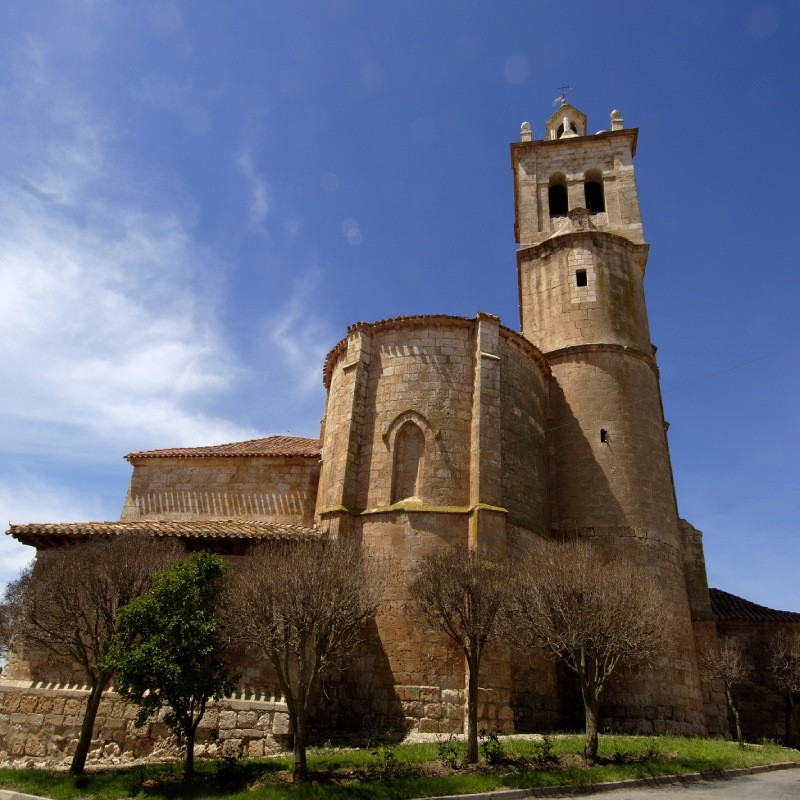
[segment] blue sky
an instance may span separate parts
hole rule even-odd
[[[0,517],[14,523],[118,518],[131,469],[121,457],[130,450],[221,442],[285,432],[315,436],[323,410],[322,360],[351,322],[413,313],[498,314],[509,327],[518,327],[509,146],[527,119],[540,139],[560,83],[572,85],[568,99],[588,115],[590,131],[606,128],[612,108],[640,132],[636,168],[646,236],[651,245],[646,284],[652,334],[658,353],[680,513],[704,532],[710,584],[767,605],[798,611],[800,472],[797,459],[800,350],[797,291],[798,65],[799,4],[792,2],[479,2],[440,0],[392,2],[36,2],[9,0],[0,7],[0,370]],[[0,544],[0,583],[13,576],[32,553],[5,537]]]

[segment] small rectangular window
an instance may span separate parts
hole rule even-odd
[[[576,270],[575,276],[576,278],[576,287],[587,287],[587,270]]]

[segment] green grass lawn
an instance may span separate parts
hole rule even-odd
[[[406,745],[385,745],[370,749],[313,748],[309,752],[308,762],[313,781],[303,786],[290,785],[291,759],[243,759],[236,762],[197,760],[198,775],[191,786],[182,782],[180,764],[152,764],[98,771],[76,779],[62,773],[33,769],[0,769],[0,787],[62,800],[87,797],[93,800],[207,798],[226,800],[267,800],[271,798],[365,798],[409,798],[510,788],[583,784],[628,778],[711,771],[789,761],[800,763],[800,751],[785,749],[773,744],[741,748],[730,742],[666,736],[652,738],[605,735],[600,737],[599,763],[587,767],[581,760],[583,736],[558,737],[546,743],[515,739],[484,743],[480,765],[471,767],[463,765],[464,744],[452,742]]]

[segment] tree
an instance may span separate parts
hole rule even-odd
[[[300,540],[296,542],[262,545],[254,548],[237,572],[230,592],[229,613],[236,619],[237,638],[256,649],[274,667],[281,690],[286,699],[293,736],[293,782],[307,780],[306,748],[309,732],[309,719],[313,711],[320,679],[331,666],[341,663],[358,642],[364,623],[373,616],[379,604],[381,579],[380,568],[369,567],[357,543],[325,540]]]
[[[31,571],[30,565],[23,569],[18,577],[7,584],[0,600],[0,662],[4,661],[10,648],[13,637],[22,619],[22,612],[25,594],[30,581]]]
[[[176,563],[154,577],[152,588],[120,610],[117,643],[104,663],[118,672],[118,692],[141,707],[134,723],[141,726],[164,707],[169,708],[163,719],[171,731],[179,747],[186,746],[185,777],[191,778],[194,771],[194,747],[196,732],[210,698],[219,699],[231,692],[236,682],[228,675],[222,655],[227,641],[224,630],[225,622],[219,611],[222,583],[227,567],[219,556],[203,551]]]
[[[736,691],[738,687],[749,675],[752,670],[752,666],[745,653],[743,643],[736,639],[723,639],[717,648],[710,646],[699,653],[699,665],[701,670],[707,678],[721,681],[724,686],[727,705],[734,718],[737,742],[741,748],[744,744],[739,712],[736,700]]]
[[[154,572],[166,566],[175,556],[174,547],[158,540],[129,535],[88,540],[38,554],[25,601],[23,623],[26,640],[60,657],[70,659],[78,664],[90,688],[79,737],[70,770],[73,774],[82,774],[91,742],[94,723],[103,693],[112,681],[114,669],[104,663],[117,631],[119,609],[146,590]]]
[[[800,696],[800,630],[796,629],[789,631],[783,631],[773,636],[769,644],[768,661],[767,669],[771,684],[784,696],[785,704],[785,732],[787,744],[791,741],[791,724],[792,716]]]
[[[550,544],[530,553],[516,564],[517,584],[512,612],[506,620],[508,633],[521,647],[542,648],[552,657],[560,660],[577,676],[585,712],[585,738],[584,757],[593,761],[597,757],[599,713],[604,692],[612,675],[623,666],[629,673],[650,664],[665,650],[670,623],[668,612],[658,589],[649,578],[627,562],[605,562],[596,548],[587,543]]]
[[[504,562],[494,562],[480,557],[472,550],[447,550],[428,554],[418,564],[410,586],[411,594],[423,616],[433,625],[446,633],[465,654],[468,672],[467,705],[467,762],[476,763],[478,759],[478,680],[480,664],[486,645],[498,632],[499,615],[506,610],[510,601],[511,583],[508,568]]]

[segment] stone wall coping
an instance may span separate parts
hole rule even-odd
[[[346,353],[349,336],[360,331],[367,331],[373,333],[389,330],[410,330],[428,327],[434,328],[441,327],[470,328],[480,321],[496,321],[499,326],[501,335],[504,340],[524,353],[535,361],[544,377],[550,377],[549,367],[540,349],[533,344],[520,333],[500,324],[499,317],[485,312],[477,312],[474,318],[447,315],[414,315],[393,317],[371,323],[358,322],[348,326],[348,335],[339,341],[327,354],[323,367],[323,385],[329,390],[334,365]],[[355,362],[346,365],[346,368],[354,366]]]
[[[605,230],[587,229],[589,230],[572,230],[564,232],[558,232],[541,242],[521,245],[517,251],[517,258],[518,262],[524,258],[540,258],[544,256],[563,249],[565,244],[574,246],[584,241],[595,243],[599,240],[611,240],[628,251],[639,256],[639,261],[638,265],[644,276],[647,257],[650,247],[649,243],[637,243],[617,233]]]
[[[646,362],[659,377],[659,371],[654,356],[632,346],[608,343],[576,345],[560,348],[544,354],[549,363],[567,360],[572,356],[584,353],[600,353],[604,352],[626,355]]]
[[[39,682],[4,679],[0,679],[0,693],[54,695],[61,697],[78,698],[83,698],[91,692],[88,686],[80,686],[76,684],[44,684]],[[243,695],[249,693],[238,693],[225,697],[218,701],[210,700],[207,707],[223,706],[227,709],[239,711],[255,710],[288,713],[288,707],[286,701],[281,697],[268,697],[261,695],[257,698],[249,699]],[[113,690],[106,690],[102,696],[122,700],[121,696]]]
[[[508,514],[508,510],[502,507],[479,503],[469,506],[442,506],[402,501],[391,505],[364,509],[351,509],[342,505],[324,509],[320,511],[320,515],[326,515],[336,513],[346,513],[352,516],[359,516],[381,514],[387,514],[399,512],[404,513],[434,513],[456,515],[467,515],[479,510],[494,512],[502,514]]]

